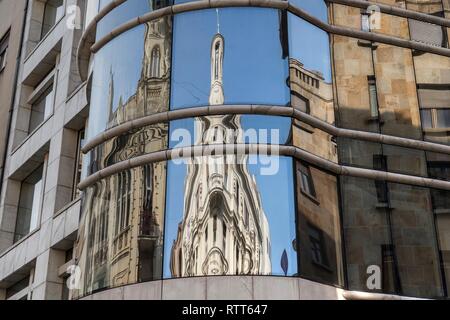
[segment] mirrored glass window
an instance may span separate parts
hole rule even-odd
[[[303,162],[297,161],[296,166],[297,190],[297,230],[300,276],[320,282],[343,286],[344,282],[343,273],[341,233],[340,223],[338,189],[338,181],[337,177]]]
[[[81,282],[81,289],[74,296],[83,296],[97,290],[141,282],[156,280],[161,278],[165,198],[166,174],[166,164],[162,162],[148,165],[119,173],[103,180],[88,189],[83,200],[83,211],[77,241],[75,256],[78,266],[82,269]]]
[[[437,297],[443,295],[439,262],[439,254],[435,235],[430,190],[412,186],[380,182],[360,178],[342,177],[341,189],[342,197],[344,230],[346,249],[347,272],[350,289],[366,291],[392,293],[418,297]]]
[[[122,4],[114,9],[98,22],[97,26],[97,30],[96,39],[99,40],[100,39],[109,33],[114,29],[136,17],[143,15],[154,10],[160,9],[160,8],[172,5],[172,0],[127,0]],[[104,1],[100,1],[100,8],[102,8],[111,1],[110,0]]]
[[[90,119],[88,137],[92,137],[106,129],[133,119],[160,112],[167,111],[169,102],[171,35],[171,18],[162,18],[135,28],[112,40],[96,54],[92,85]]]
[[[279,161],[277,172],[270,175],[261,174],[261,165],[251,156],[238,156],[228,155],[197,158],[198,162],[180,163],[170,161],[168,171],[168,187],[171,191],[167,200],[164,261],[164,278],[213,275],[297,275],[297,266],[294,205],[293,200],[292,160],[287,158],[265,157],[266,161]]]
[[[172,80],[171,109],[205,105],[238,104],[264,104],[287,105],[289,101],[289,92],[286,83],[288,76],[287,45],[280,33],[281,16],[277,10],[254,8],[222,8],[177,14],[174,19],[173,69]]]

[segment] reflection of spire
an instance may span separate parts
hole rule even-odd
[[[114,104],[114,76],[112,68],[112,66],[111,65],[110,72],[109,93],[109,99],[108,103],[109,111],[108,117],[109,121],[111,121],[113,116]]]
[[[220,23],[219,10],[220,9],[216,8],[217,22],[217,33],[220,34]]]
[[[224,37],[220,33],[220,26],[219,11],[220,10],[216,9],[217,19],[217,33],[214,37],[212,41],[211,50],[211,90],[209,100],[209,105],[220,105],[224,104],[223,75],[224,44]]]

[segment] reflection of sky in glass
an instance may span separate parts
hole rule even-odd
[[[124,103],[136,92],[138,83],[141,76],[144,46],[145,25],[141,25],[121,35],[110,42],[97,53],[95,57],[90,112],[90,120],[88,134],[88,138],[93,136],[104,130],[108,121],[109,99],[109,95],[112,71],[114,83],[114,98],[113,105],[116,109],[120,98]]]
[[[226,104],[239,104],[252,103],[286,105],[289,101],[289,91],[286,85],[288,74],[287,60],[282,58],[282,51],[279,33],[279,18],[277,10],[254,8],[229,8],[220,10],[220,30],[225,39],[224,70],[224,88]],[[211,80],[211,43],[214,36],[217,32],[217,24],[216,9],[179,14],[174,17],[174,34],[171,109],[208,104]]]
[[[152,10],[151,1],[139,0],[127,0],[127,1],[112,11],[103,18],[97,25],[97,32],[96,36],[97,40],[101,38],[111,31],[115,28],[123,24],[136,17],[144,14]]]
[[[268,220],[270,230],[272,273],[274,275],[284,275],[281,266],[281,258],[284,250],[286,250],[288,255],[288,276],[297,273],[297,260],[296,253],[293,249],[292,243],[295,238],[295,212],[293,194],[293,183],[292,160],[289,158],[279,157],[280,167],[277,175],[265,176],[260,176],[260,165],[253,164],[248,166],[250,174],[255,175],[256,180],[261,197],[262,205]],[[186,165],[177,165],[172,162],[168,163],[167,197],[164,250],[164,269],[163,274],[165,278],[171,278],[170,265],[171,250],[174,241],[177,237],[177,232],[178,224],[182,221],[184,208],[184,183],[187,172]]]
[[[327,6],[324,0],[290,0],[290,3],[295,6],[301,9],[325,22],[328,22],[328,15]]]
[[[283,144],[289,143],[291,120],[292,119],[285,117],[254,115],[241,115],[241,125],[243,131],[251,129],[255,129],[258,134],[258,141],[248,140],[242,143],[260,143]],[[170,134],[169,148],[182,147],[190,146],[195,144],[195,133],[194,124],[196,120],[192,117],[187,119],[177,120],[170,122]],[[192,141],[181,141],[174,139],[180,136],[173,134],[176,129],[183,129],[188,131]],[[271,130],[276,130],[279,138],[274,134],[272,134]],[[264,135],[267,131],[267,140]]]
[[[289,37],[290,57],[296,59],[304,64],[305,68],[311,70],[318,71],[322,73],[326,82],[331,83],[331,62],[329,40],[328,33],[301,19],[292,14],[288,14],[289,32]]]

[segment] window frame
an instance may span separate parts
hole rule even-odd
[[[7,30],[5,34],[0,38],[0,75],[6,67],[7,63],[8,54],[10,35],[10,30]]]

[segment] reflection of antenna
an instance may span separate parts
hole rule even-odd
[[[220,21],[219,14],[219,10],[220,9],[216,8],[217,20],[217,33],[220,33]]]

